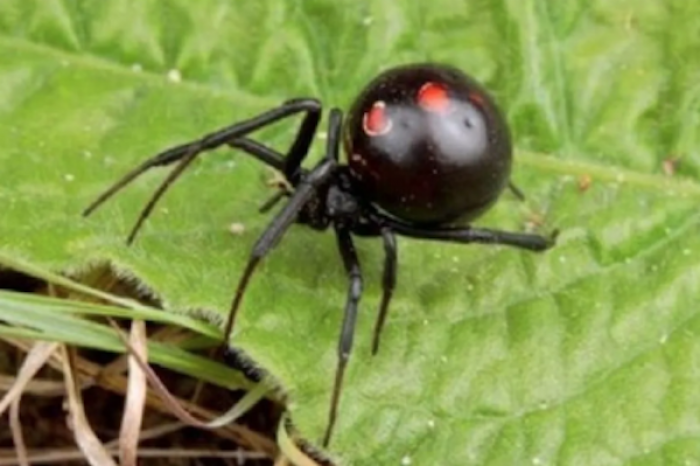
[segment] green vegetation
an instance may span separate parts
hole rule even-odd
[[[558,247],[541,255],[504,248],[434,244],[401,239],[399,284],[378,357],[370,357],[371,332],[380,295],[381,245],[376,241],[359,241],[366,289],[332,452],[348,464],[363,465],[527,465],[680,465],[700,462],[700,130],[700,3],[683,0],[637,2],[632,0],[495,2],[458,0],[415,1],[185,1],[127,0],[112,2],[6,0],[0,3],[0,263],[26,259],[46,270],[79,272],[106,260],[162,299],[167,310],[179,315],[225,313],[250,247],[269,219],[256,209],[268,197],[270,172],[246,156],[223,150],[203,156],[168,193],[130,249],[123,242],[138,212],[165,173],[155,169],[86,220],[79,213],[100,191],[137,163],[162,149],[244,118],[294,96],[317,96],[329,105],[347,107],[355,92],[382,67],[412,61],[438,60],[456,65],[483,81],[501,103],[511,123],[517,151],[514,180],[529,196],[523,205],[508,195],[478,224],[518,230],[535,225],[542,231],[561,229]],[[290,416],[305,437],[318,440],[325,424],[346,282],[332,236],[295,227],[254,278],[242,309],[233,341],[278,379],[291,396]],[[289,124],[261,133],[260,138],[282,149],[295,131]],[[60,339],[78,344],[101,334],[87,326],[80,334],[61,333]],[[77,324],[56,312],[56,329]],[[0,299],[0,319],[9,321],[10,309]],[[242,235],[228,232],[234,221],[245,226]]]

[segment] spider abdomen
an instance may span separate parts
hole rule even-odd
[[[509,129],[496,104],[479,84],[459,70],[448,66],[419,64],[394,68],[381,74],[362,91],[350,110],[345,127],[345,146],[350,174],[356,190],[381,209],[402,220],[416,224],[439,224],[469,221],[479,216],[494,203],[508,184],[512,156]]]

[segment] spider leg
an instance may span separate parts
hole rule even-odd
[[[252,139],[245,137],[240,137],[227,142],[230,147],[236,149],[243,151],[253,156],[264,163],[279,171],[283,171],[285,164],[284,155]]]
[[[383,241],[385,256],[382,284],[383,294],[377,319],[374,330],[372,348],[372,354],[376,355],[379,348],[380,338],[396,282],[397,264],[397,246],[394,233],[389,228],[382,228],[381,233]]]
[[[314,138],[320,118],[320,107],[318,112],[306,112],[293,143],[285,156],[271,148],[254,140],[246,138],[240,138],[229,142],[230,146],[244,151],[262,160],[274,160],[276,164],[268,163],[273,167],[284,174],[285,178],[294,186],[298,184],[301,178],[306,172],[301,165],[309,150]],[[260,207],[259,211],[263,213],[274,207],[281,199],[290,194],[285,191],[280,191],[273,196]]]
[[[335,229],[339,250],[341,254],[344,266],[348,275],[349,283],[348,292],[338,347],[338,359],[329,412],[328,422],[322,443],[324,447],[328,446],[337,417],[337,412],[341,394],[345,370],[352,350],[354,333],[356,324],[358,305],[362,294],[363,286],[361,271],[356,251],[351,236],[346,229],[336,226]]]
[[[262,205],[258,209],[260,213],[265,213],[272,209],[275,205],[285,197],[289,197],[291,193],[284,189],[280,189],[274,194]]]
[[[296,186],[300,180],[303,173],[301,169],[301,164],[308,153],[317,129],[320,117],[320,106],[318,112],[309,112],[305,115],[299,128],[295,139],[285,158],[285,163],[283,171],[286,177],[292,185]],[[335,148],[339,148],[339,141]],[[337,154],[335,159],[337,162]]]
[[[236,149],[242,150],[254,156],[259,159],[266,159],[279,161],[279,164],[268,163],[278,171],[284,173],[285,169],[285,156],[271,148],[254,140],[247,138],[240,138],[229,142],[229,146]],[[285,189],[281,189],[265,201],[259,209],[259,213],[264,213],[270,210],[282,199],[289,196],[290,192]],[[298,172],[301,176],[309,172],[302,168],[299,162],[296,167]],[[293,184],[288,175],[284,175],[291,184],[295,185],[299,182],[297,178]]]
[[[450,227],[437,229],[416,227],[385,216],[380,216],[377,220],[390,228],[396,233],[415,238],[462,243],[476,243],[505,245],[532,251],[545,251],[555,245],[558,230],[554,230],[549,236],[535,234],[512,232],[491,229],[467,227]]]
[[[512,181],[509,181],[508,186],[508,188],[511,192],[518,200],[522,202],[526,200],[526,197],[523,191],[516,186]]]
[[[250,138],[240,137],[226,143],[232,148],[243,151],[275,169],[275,170],[282,171],[285,163],[283,154],[280,153]]]
[[[306,112],[300,125],[293,143],[285,155],[267,146],[249,138],[237,138],[228,142],[229,146],[242,150],[267,163],[277,170],[282,172],[290,183],[295,186],[300,180],[304,172],[301,168],[301,164],[305,158],[314,139],[320,118],[320,104],[314,112],[310,110]],[[305,99],[295,99],[286,102],[289,104],[301,101]],[[267,161],[275,161],[271,164]]]
[[[275,247],[284,234],[297,218],[300,212],[308,202],[316,195],[319,188],[328,182],[335,173],[338,166],[340,139],[340,133],[342,126],[342,115],[338,109],[332,109],[329,116],[329,135],[327,143],[326,155],[315,167],[304,176],[296,187],[288,202],[282,210],[278,212],[254,246],[236,290],[224,330],[224,342],[227,344],[234,327],[236,316],[251,276],[264,256]]]
[[[318,125],[320,118],[320,105],[317,111],[310,111],[306,113],[300,125],[293,143],[285,156],[278,152],[268,147],[253,140],[245,138],[236,139],[228,143],[230,146],[241,149],[259,158],[264,157],[278,159],[282,165],[278,166],[272,165],[277,169],[282,172],[292,185],[296,185],[300,180],[303,173],[301,169],[301,164],[306,156],[313,141]],[[305,99],[294,99],[286,102],[288,104],[303,100]]]
[[[259,238],[252,250],[242,276],[239,282],[233,302],[231,306],[224,332],[224,341],[227,342],[232,332],[238,310],[249,281],[259,263],[277,244],[287,230],[295,221],[299,213],[307,202],[316,194],[317,189],[328,181],[333,174],[337,165],[333,160],[324,159],[311,171],[305,179],[301,181],[285,206],[273,219],[264,232]]]
[[[132,242],[140,227],[149,215],[156,203],[168,188],[200,153],[220,147],[244,136],[249,133],[301,112],[306,114],[299,131],[297,137],[290,150],[297,164],[301,162],[306,154],[293,151],[307,150],[313,138],[313,132],[307,134],[312,128],[315,132],[315,127],[312,123],[320,117],[321,105],[316,99],[298,99],[290,101],[250,119],[243,121],[209,134],[198,140],[168,149],[152,158],[147,160],[124,176],[102,194],[82,212],[84,216],[90,215],[94,210],[136,178],[151,168],[171,164],[179,161],[179,164],[163,182],[142,211],[128,239],[128,243]],[[246,151],[261,161],[279,169],[284,169],[288,164],[285,160],[269,153]]]

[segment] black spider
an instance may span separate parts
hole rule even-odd
[[[342,111],[334,107],[329,111],[327,143],[324,157],[310,170],[301,167],[316,133],[322,110],[322,103],[315,99],[293,99],[255,117],[218,130],[195,141],[165,150],[130,172],[92,203],[85,211],[86,216],[127,184],[150,168],[178,163],[144,208],[128,238],[130,244],[141,226],[165,191],[201,152],[227,145],[243,151],[283,173],[291,189],[282,189],[260,209],[268,210],[284,197],[290,197],[286,204],[274,217],[255,245],[237,288],[224,333],[227,345],[246,288],[257,265],[278,242],[293,223],[305,224],[316,230],[334,229],[342,260],[350,281],[338,349],[338,361],[323,445],[328,445],[335,423],[344,373],[351,352],[358,305],[362,291],[362,278],[352,235],[382,237],[385,253],[382,287],[383,293],[373,337],[372,351],[375,355],[396,281],[397,259],[396,234],[417,238],[462,243],[486,243],[507,245],[534,251],[542,251],[554,246],[556,233],[546,236],[469,227],[468,223],[482,214],[494,204],[507,186],[521,199],[523,194],[510,182],[512,151],[509,130],[500,111],[488,93],[474,80],[453,67],[436,64],[415,64],[388,69],[369,83],[353,104],[344,123]],[[284,154],[246,137],[250,133],[297,114],[303,114],[303,119],[290,149]],[[347,165],[339,161],[341,141],[347,155]]]

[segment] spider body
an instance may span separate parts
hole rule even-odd
[[[289,100],[277,107],[184,144],[166,150],[133,169],[95,200],[85,211],[87,215],[138,176],[153,167],[177,164],[143,209],[127,241],[131,242],[161,196],[200,153],[225,145],[240,150],[283,173],[290,187],[281,189],[260,208],[265,212],[287,197],[287,202],[274,216],[253,247],[236,289],[224,333],[227,346],[246,289],[259,263],[280,241],[291,225],[298,222],[317,230],[333,229],[349,284],[338,344],[338,360],[323,445],[328,444],[335,424],[345,370],[353,345],[354,331],[363,285],[360,264],[353,242],[353,235],[380,237],[383,243],[385,255],[382,279],[382,296],[373,336],[372,353],[378,352],[379,340],[396,283],[398,256],[396,235],[439,241],[502,244],[533,251],[543,251],[553,246],[556,232],[548,236],[471,227],[467,223],[485,212],[508,186],[518,197],[523,196],[510,181],[511,145],[508,127],[494,101],[477,82],[453,67],[436,64],[415,64],[388,69],[367,85],[351,107],[344,125],[342,110],[331,108],[328,115],[328,133],[324,157],[309,169],[302,167],[317,131],[322,109],[321,101],[305,98]],[[295,138],[285,154],[247,136],[255,131],[298,114],[303,116]],[[340,163],[341,146],[345,149],[347,164]]]
[[[457,69],[450,67],[418,64],[390,69],[373,80],[360,94],[349,111],[344,134],[344,143],[350,174],[360,198],[372,201],[381,209],[401,220],[427,226],[458,221],[462,223],[473,220],[490,207],[508,184],[511,166],[511,146],[509,130],[499,110],[484,89],[475,81]]]

